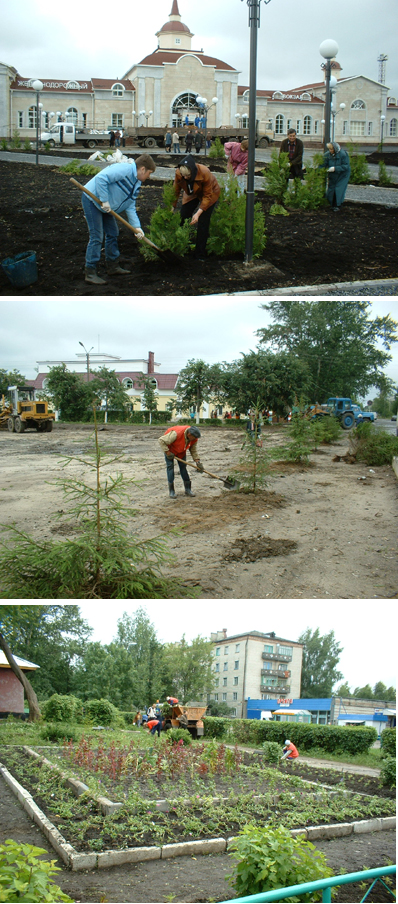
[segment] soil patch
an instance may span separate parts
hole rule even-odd
[[[365,279],[397,278],[398,274],[398,242],[395,227],[396,209],[345,202],[337,218],[328,207],[317,211],[292,211],[289,217],[266,217],[267,243],[262,257],[249,266],[243,266],[241,254],[220,260],[211,255],[204,264],[189,257],[176,267],[171,267],[158,258],[154,263],[146,263],[140,253],[138,243],[121,226],[120,239],[121,261],[132,265],[131,276],[114,277],[106,286],[91,286],[84,282],[84,258],[88,235],[79,192],[71,186],[70,176],[50,167],[0,161],[0,236],[3,259],[31,250],[36,252],[39,276],[38,281],[22,290],[24,295],[95,295],[150,295],[202,295],[255,290],[282,286],[327,283]],[[137,207],[143,228],[147,230],[152,212],[162,200],[163,185],[154,180],[143,185]],[[21,295],[21,289],[13,287],[0,267],[0,293],[7,296]],[[257,198],[267,216],[272,200],[260,191]],[[89,180],[85,177],[78,181],[84,184]]]
[[[265,538],[261,535],[254,537],[249,537],[244,540],[237,539],[234,544],[229,553],[224,556],[224,561],[238,561],[255,562],[260,559],[264,558],[287,555],[297,548],[297,543],[290,540],[276,539],[274,540]]]

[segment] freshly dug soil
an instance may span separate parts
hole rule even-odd
[[[1,161],[0,166],[0,233],[2,260],[30,250],[36,252],[39,276],[37,282],[25,288],[14,287],[0,267],[0,294],[41,296],[106,295],[129,296],[200,295],[253,290],[293,285],[313,285],[338,281],[394,278],[398,276],[398,244],[395,226],[397,209],[345,202],[337,216],[327,207],[317,211],[292,211],[289,217],[266,217],[267,243],[261,258],[245,267],[242,255],[220,259],[210,255],[205,264],[190,257],[175,266],[165,263],[160,257],[153,263],[145,262],[131,233],[121,225],[119,244],[122,264],[131,264],[131,276],[115,276],[104,286],[93,286],[84,282],[84,259],[88,236],[86,222],[82,212],[80,192],[71,185],[69,176],[55,168]],[[154,179],[143,185],[137,206],[143,228],[147,230],[151,214],[161,201],[163,185]],[[273,201],[260,192],[257,197],[267,215]],[[81,177],[79,181],[84,185],[89,178]]]

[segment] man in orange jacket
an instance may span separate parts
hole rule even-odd
[[[283,760],[292,761],[298,758],[299,754],[297,749],[295,745],[288,739],[285,742],[283,750],[283,754],[281,758]]]
[[[183,191],[181,217],[181,225],[190,217],[192,225],[198,225],[195,253],[195,257],[200,260],[204,260],[206,255],[206,247],[209,231],[211,216],[218,201],[221,189],[214,174],[205,165],[197,164],[192,154],[187,154],[177,168],[174,183],[175,196],[174,209],[176,206],[182,189]]]
[[[186,461],[186,452],[189,450],[197,468],[201,471],[204,470],[197,451],[197,442],[201,435],[197,427],[189,425],[178,425],[167,429],[164,435],[159,438],[159,442],[165,456],[169,489],[169,497],[176,498],[174,486],[174,457],[183,461],[178,461],[178,465],[185,489],[185,495],[190,496],[195,496],[191,489],[191,482],[184,462]]]

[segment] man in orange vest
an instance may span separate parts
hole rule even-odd
[[[281,758],[283,760],[292,761],[298,758],[299,754],[296,747],[288,738],[285,742],[283,750],[283,754]]]
[[[197,451],[197,442],[201,435],[197,427],[189,425],[178,425],[167,429],[164,435],[159,438],[160,445],[165,455],[169,493],[170,498],[176,498],[174,486],[174,457],[183,461],[178,461],[178,465],[185,489],[185,495],[190,496],[195,496],[191,489],[191,483],[186,466],[183,462],[186,462],[186,452],[189,450],[197,468],[201,471],[204,470]]]

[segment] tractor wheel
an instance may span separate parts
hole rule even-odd
[[[258,145],[261,148],[268,147],[270,143],[270,142],[267,136],[264,136],[259,140]]]
[[[54,421],[50,420],[46,422],[45,421],[45,425],[43,429],[47,432],[51,432],[53,428],[53,422]]]
[[[352,412],[348,412],[343,415],[341,422],[343,429],[347,430],[352,428],[355,424],[355,417],[353,413]]]
[[[15,428],[14,419],[11,417],[9,417],[7,423],[8,431],[11,432],[15,432]]]
[[[145,138],[144,145],[147,148],[153,148],[157,146],[156,138],[148,136],[149,137]]]
[[[20,417],[16,417],[15,420],[15,432],[19,434],[24,432],[26,427],[25,423],[24,423]]]

